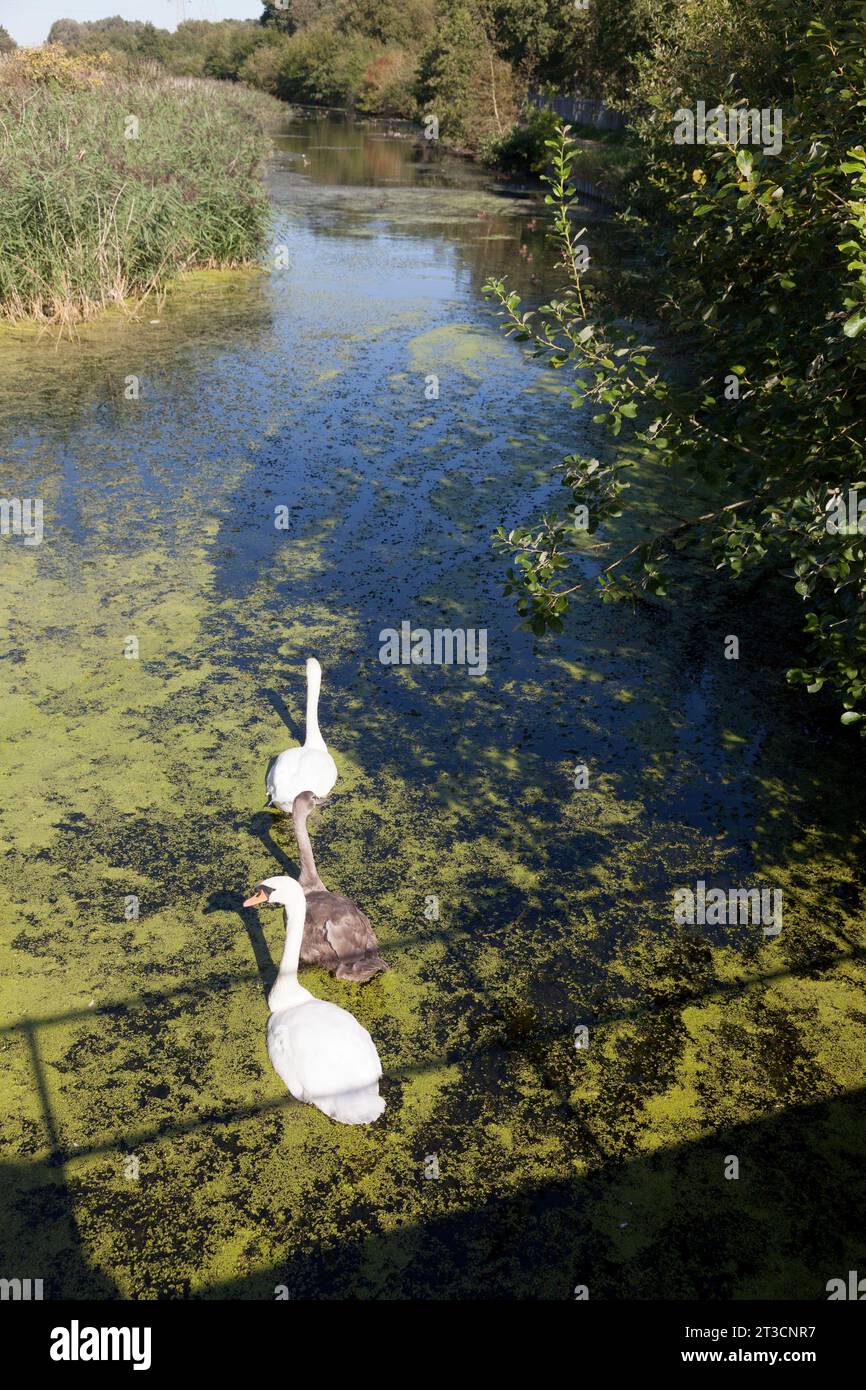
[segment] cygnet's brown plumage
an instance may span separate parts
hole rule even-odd
[[[334,972],[337,978],[363,983],[390,967],[379,955],[378,942],[369,921],[363,912],[349,899],[326,889],[317,872],[306,823],[308,816],[319,800],[311,791],[305,791],[294,798],[292,813],[300,860],[299,881],[306,898],[306,914],[300,958],[304,963],[321,965]]]

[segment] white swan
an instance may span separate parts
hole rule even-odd
[[[322,673],[320,663],[314,657],[306,661],[307,693],[305,743],[301,747],[285,750],[274,759],[266,774],[266,787],[270,804],[287,814],[291,814],[294,798],[306,789],[321,797],[327,796],[337,781],[337,768],[320,733],[317,714]]]
[[[278,975],[267,1002],[271,1011],[267,1034],[268,1050],[273,1066],[295,1099],[315,1106],[336,1121],[347,1124],[372,1123],[383,1113],[386,1103],[377,1090],[382,1071],[378,1053],[369,1034],[350,1013],[332,1003],[316,998],[298,982],[297,972],[306,911],[306,899],[298,881],[283,875],[264,880],[244,903],[245,908],[266,903],[284,905],[287,938]]]

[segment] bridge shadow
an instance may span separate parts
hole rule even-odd
[[[295,1232],[283,1258],[256,1272],[245,1271],[199,1290],[194,1297],[218,1300],[571,1300],[581,1284],[593,1300],[785,1299],[825,1300],[827,1280],[862,1269],[866,1237],[866,1089],[722,1128],[695,1141],[616,1161],[602,1161],[581,1175],[515,1183],[509,1190],[475,1195],[476,1178],[462,1171],[460,1153],[438,1152],[439,1178],[425,1179],[421,1157],[413,1181],[421,1186],[423,1214],[409,1223],[368,1213],[363,1234]],[[59,1175],[53,1157],[36,1163],[0,1165],[2,1278],[43,1278],[46,1298],[116,1299],[121,1296],[112,1280],[90,1263],[75,1213],[75,1182]],[[289,1098],[221,1116],[197,1117],[186,1130],[280,1109]],[[738,1177],[730,1177],[732,1158],[738,1162]]]
[[[271,1299],[279,1286],[293,1299],[571,1299],[575,1285],[586,1284],[593,1299],[824,1298],[826,1282],[862,1266],[866,1237],[866,1088],[862,1090],[728,1125],[694,1141],[615,1161],[594,1144],[589,1167],[576,1177],[526,1181],[496,1193],[464,1169],[459,1152],[442,1147],[438,1180],[425,1179],[420,1158],[414,1182],[422,1183],[424,1215],[407,1224],[391,1213],[387,1230],[373,1208],[355,1237],[311,1232],[277,1264],[209,1286],[196,1296],[219,1299]],[[46,1297],[117,1298],[118,1290],[86,1257],[87,1237],[76,1218],[76,1181],[64,1172],[70,1160],[119,1151],[116,1137],[66,1153],[60,1146],[36,1042],[37,1030],[63,1018],[94,1014],[90,1009],[10,1026],[25,1032],[50,1152],[31,1161],[0,1166],[0,1250],[3,1254],[0,1278],[43,1278]],[[296,1104],[287,1093],[274,1100],[239,1106],[233,1104],[126,1134],[123,1144],[131,1151],[150,1142],[237,1124]],[[541,1034],[535,1029],[528,1038],[490,1038],[455,1055],[386,1067],[386,1093],[404,1079],[455,1061],[470,1064],[506,1046],[532,1055]],[[264,987],[274,966],[262,941],[259,974]],[[573,1110],[570,1116],[579,1132],[592,1132],[591,1119]],[[733,1156],[740,1167],[737,1179],[725,1178],[725,1168]],[[646,1011],[640,1008],[617,1014],[634,1017]]]
[[[42,1280],[43,1299],[81,1298],[106,1299],[121,1297],[114,1282],[89,1262],[76,1213],[73,1184],[67,1176],[37,1045],[35,1024],[24,1024],[35,1090],[38,1095],[50,1151],[45,1158],[27,1163],[0,1163],[0,1278]]]
[[[113,1280],[90,1262],[76,1213],[75,1184],[50,1162],[0,1163],[0,1279],[42,1279],[44,1300],[71,1299],[106,1300],[120,1298],[121,1294]]]
[[[43,1280],[43,1300],[70,1299],[106,1300],[122,1297],[114,1281],[90,1262],[76,1213],[75,1183],[51,1162],[40,1161],[28,1163],[0,1163],[0,1278]]]
[[[862,1090],[821,1103],[801,1106],[748,1123],[727,1126],[700,1140],[601,1167],[574,1179],[529,1182],[475,1202],[450,1167],[448,1152],[439,1153],[440,1179],[426,1180],[419,1160],[417,1182],[424,1186],[430,1216],[347,1240],[335,1234],[315,1243],[312,1235],[269,1268],[211,1285],[197,1296],[216,1299],[294,1299],[519,1300],[573,1299],[577,1285],[585,1285],[592,1300],[673,1299],[826,1299],[826,1281],[862,1269],[866,1242],[866,1180],[863,1157],[866,1134],[866,1091]],[[725,1177],[734,1157],[739,1163],[739,1177]]]

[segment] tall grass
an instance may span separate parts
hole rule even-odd
[[[28,317],[65,324],[97,314],[108,305],[135,302],[163,290],[172,278],[187,268],[236,266],[252,260],[264,241],[268,211],[259,171],[269,144],[264,125],[286,109],[265,95],[216,81],[145,74],[132,77],[114,74],[109,57],[77,59],[45,49],[18,51],[0,60],[0,315],[14,319]]]

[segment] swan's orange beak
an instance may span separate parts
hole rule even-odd
[[[260,905],[268,901],[268,895],[264,888],[260,888],[243,902],[243,906],[246,908]]]

